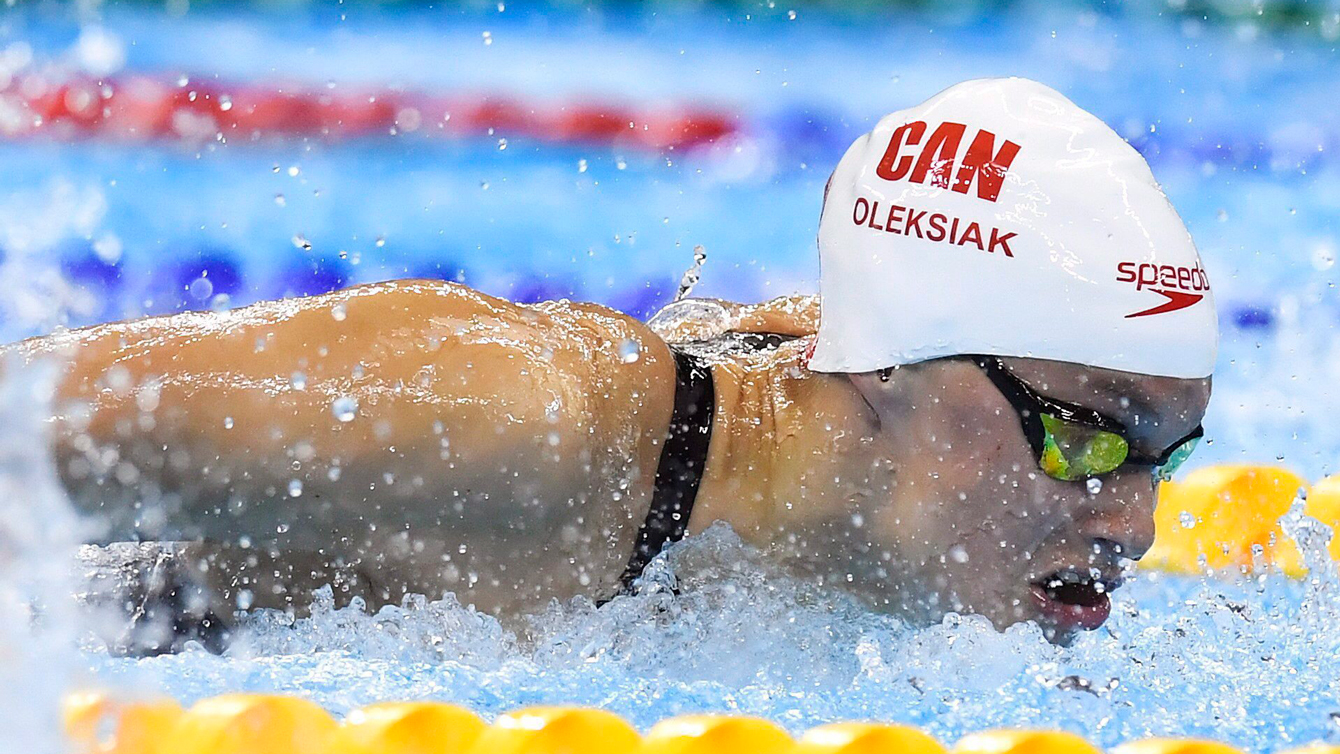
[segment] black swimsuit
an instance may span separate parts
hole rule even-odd
[[[660,457],[651,504],[620,582],[620,594],[630,593],[633,582],[649,562],[667,545],[683,539],[705,468],[715,410],[714,384],[711,368],[698,357],[673,346],[671,350],[676,364],[676,384],[674,406],[666,440]],[[773,349],[794,338],[774,334],[730,333],[725,336],[749,350],[759,351]]]
[[[665,545],[678,541],[684,536],[705,467],[714,413],[714,388],[711,369],[690,354],[671,348],[676,364],[676,386],[673,412],[656,474],[653,497],[630,559],[620,580],[620,593],[627,593],[648,562],[660,552]]]

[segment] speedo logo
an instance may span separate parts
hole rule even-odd
[[[961,123],[943,122],[927,137],[928,124],[924,121],[914,121],[895,128],[884,154],[876,169],[876,174],[884,180],[895,181],[906,179],[910,182],[949,189],[965,195],[975,182],[977,197],[995,203],[1008,170],[1020,149],[1019,144],[1006,140],[996,149],[996,134],[979,129],[960,158],[958,153],[968,127]]]
[[[1129,262],[1120,262],[1117,266],[1117,282],[1133,284],[1137,291],[1147,289],[1164,297],[1164,301],[1147,309],[1128,314],[1125,319],[1166,313],[1187,308],[1201,301],[1210,289],[1207,276],[1199,266],[1189,267]]]

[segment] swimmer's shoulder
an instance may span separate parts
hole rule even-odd
[[[805,362],[804,353],[818,327],[819,297],[812,295],[789,295],[754,304],[743,304],[717,299],[695,298],[675,302],[658,312],[647,324],[673,347],[698,357],[717,367],[731,366],[748,370],[763,368],[799,366]]]
[[[682,343],[709,340],[732,333],[780,336],[786,338],[805,338],[818,332],[819,308],[819,296],[797,294],[779,297],[757,304],[744,304],[713,298],[688,298],[669,304],[652,317],[648,324],[669,343]]]

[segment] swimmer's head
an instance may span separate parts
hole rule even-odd
[[[890,561],[884,585],[864,584],[906,611],[932,618],[949,611],[984,612],[1000,625],[1036,618],[1055,638],[1102,623],[1108,608],[1105,593],[1119,582],[1122,562],[1138,559],[1152,544],[1155,490],[1194,447],[1208,399],[1219,334],[1210,285],[1190,236],[1139,154],[1106,125],[1050,88],[1021,78],[960,83],[914,108],[889,115],[847,151],[829,183],[820,230],[822,316],[810,367],[816,371],[848,374],[875,417],[898,472],[886,501],[871,501],[861,518]]]

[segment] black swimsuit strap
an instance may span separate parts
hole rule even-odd
[[[620,582],[620,593],[629,593],[634,579],[640,576],[647,563],[667,545],[683,538],[703,475],[710,441],[715,404],[711,369],[688,354],[671,348],[676,366],[676,385],[673,411],[655,478],[653,497],[645,520],[638,534],[636,544]]]

